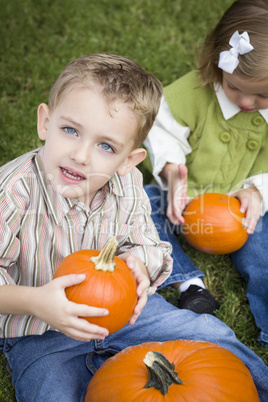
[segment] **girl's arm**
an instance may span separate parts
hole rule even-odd
[[[186,155],[191,152],[191,148],[188,142],[188,137],[190,133],[190,129],[181,125],[175,120],[170,111],[168,104],[163,96],[161,100],[160,108],[154,124],[145,142],[145,145],[149,153],[153,169],[153,174],[157,182],[164,190],[168,190],[168,195],[167,199],[168,203],[167,216],[173,224],[182,224],[184,220],[182,213],[189,199],[186,195],[187,187],[187,169],[185,165],[186,159]]]
[[[248,234],[254,233],[255,228],[261,214],[262,197],[259,191],[254,185],[245,189],[242,189],[235,192],[231,193],[231,195],[239,199],[241,204],[240,211],[246,213],[245,220],[243,224],[247,229]]]
[[[163,178],[164,176],[168,183],[168,190],[167,199],[168,205],[166,214],[169,219],[173,224],[178,225],[184,223],[183,212],[190,199],[187,195],[187,173],[188,173],[186,165],[182,164],[177,165],[175,164],[167,163],[164,168],[162,172]]]
[[[268,213],[268,173],[261,173],[247,178],[244,182],[243,188],[245,189],[249,188],[254,187],[258,190],[262,198],[262,208],[261,215],[264,215],[267,211]]]
[[[168,184],[165,175],[164,169],[167,163],[177,165],[186,163],[186,155],[191,152],[191,148],[188,142],[188,137],[190,133],[190,129],[181,125],[175,120],[170,111],[168,104],[163,96],[161,100],[160,108],[154,124],[148,135],[148,136],[144,143],[148,151],[151,161],[153,169],[153,174],[156,180],[163,189],[167,189]]]

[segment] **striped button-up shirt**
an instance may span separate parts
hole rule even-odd
[[[65,198],[55,192],[45,177],[43,165],[43,147],[26,154],[4,165],[0,170],[0,285],[10,284],[36,287],[41,286],[52,280],[53,275],[59,263],[69,254],[82,249],[101,249],[110,236],[115,235],[119,243],[118,254],[128,252],[138,257],[145,263],[151,279],[152,293],[169,275],[172,269],[171,245],[165,242],[161,242],[150,216],[150,203],[143,189],[142,175],[136,168],[123,177],[114,174],[110,181],[96,195],[90,207],[75,199]],[[41,334],[49,329],[49,325],[34,316],[16,315],[0,315],[0,337],[14,337],[35,334]]]

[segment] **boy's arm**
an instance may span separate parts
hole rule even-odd
[[[129,268],[130,268],[136,281],[137,285],[137,294],[138,300],[131,318],[130,319],[129,324],[132,325],[134,324],[140,314],[146,303],[148,298],[148,290],[150,287],[150,279],[148,271],[146,268],[144,263],[137,257],[128,253],[120,254],[120,258],[124,260]]]
[[[14,267],[19,261],[21,244],[17,235],[20,229],[20,215],[10,201],[1,193],[0,202],[0,310],[0,315],[20,315],[35,316],[46,323],[51,327],[59,330],[69,336],[79,340],[85,340],[96,339],[105,337],[109,332],[105,329],[89,323],[85,320],[78,317],[85,316],[102,316],[107,314],[107,310],[73,303],[68,300],[65,294],[65,287],[81,282],[85,279],[75,275],[71,275],[56,279],[43,286],[35,287],[17,285],[14,278],[8,273],[13,271],[15,277],[19,277],[20,272],[16,272]]]
[[[85,278],[84,275],[70,275],[55,279],[43,286],[37,287],[10,285],[6,285],[0,286],[0,314],[11,315],[24,315],[35,316],[48,324],[51,328],[56,329],[73,338],[79,340],[88,341],[91,339],[104,339],[108,334],[107,329],[92,324],[79,317],[86,316],[104,316],[109,313],[106,309],[73,303],[68,300],[65,294],[65,288],[82,282]]]
[[[151,218],[151,206],[148,197],[142,187],[138,206],[134,217],[134,221],[130,228],[130,231],[124,241],[124,244],[120,245],[118,251],[120,257],[122,253],[128,253],[139,258],[145,266],[148,272],[150,280],[150,286],[148,291],[148,295],[152,294],[156,291],[157,287],[163,283],[169,276],[171,274],[173,263],[171,256],[172,247],[170,243],[161,241],[155,226]]]

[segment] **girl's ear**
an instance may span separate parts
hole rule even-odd
[[[41,140],[46,140],[47,131],[48,127],[49,117],[49,107],[45,104],[43,103],[39,105],[37,113],[37,127],[38,135]]]
[[[138,149],[133,150],[126,159],[117,170],[117,172],[120,176],[124,176],[125,175],[133,168],[144,160],[147,154],[146,150],[142,148],[136,148]]]

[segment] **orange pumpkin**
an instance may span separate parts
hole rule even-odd
[[[250,373],[242,361],[231,352],[214,343],[183,340],[147,343],[127,348],[107,360],[97,371],[88,386],[84,402],[134,402],[185,402],[202,401],[210,402],[223,401],[252,402],[259,401],[258,394]]]
[[[82,283],[69,287],[65,289],[66,295],[68,299],[76,303],[105,308],[109,309],[109,315],[104,317],[83,317],[91,323],[107,328],[110,334],[117,331],[127,324],[133,312],[137,302],[137,286],[133,274],[124,261],[114,255],[118,245],[115,237],[111,237],[104,246],[102,251],[94,250],[83,250],[75,252],[64,258],[57,268],[53,278],[71,274],[85,274],[86,278]]]
[[[225,194],[213,193],[205,193],[196,197],[189,203],[184,212],[185,223],[182,226],[182,232],[190,245],[203,252],[211,254],[228,254],[233,252],[242,247],[248,238],[248,234],[243,226],[243,221],[245,214],[240,211],[240,204],[239,200],[231,196]]]

